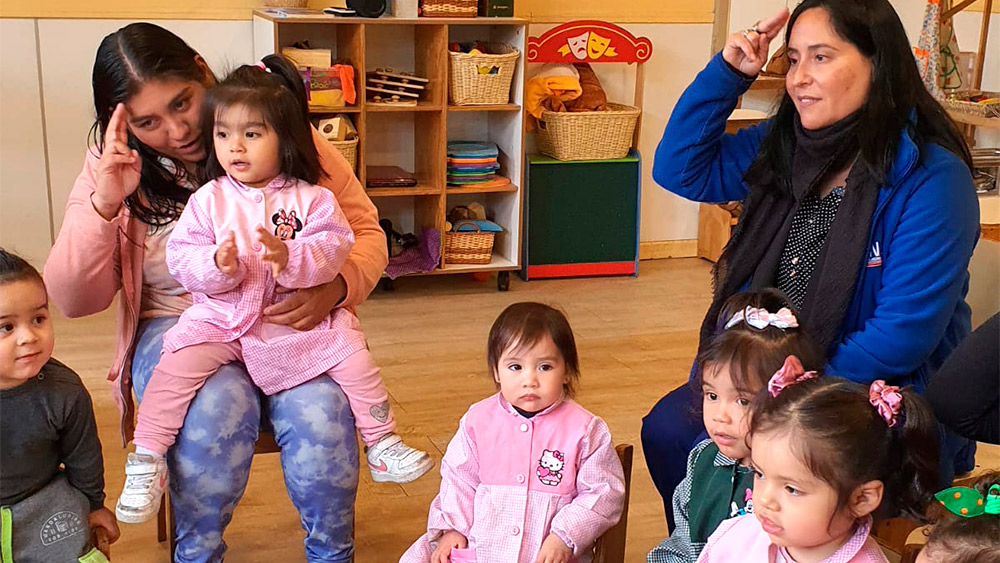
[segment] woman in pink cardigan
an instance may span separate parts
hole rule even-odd
[[[139,400],[160,354],[164,334],[191,303],[191,297],[168,273],[163,255],[166,242],[191,192],[205,180],[201,176],[206,151],[201,138],[201,101],[216,79],[201,57],[173,33],[151,24],[136,22],[106,37],[98,50],[92,77],[97,118],[93,132],[97,148],[90,150],[68,200],[63,224],[44,271],[52,300],[66,316],[79,317],[105,310],[118,295],[118,347],[108,378],[121,413],[123,442],[132,438],[134,409],[132,385]],[[221,538],[247,483],[254,444],[262,421],[273,429],[279,446],[287,489],[306,531],[305,548],[308,561],[349,561],[353,553],[353,507],[357,484],[358,461],[353,418],[343,391],[328,377],[321,376],[265,398],[254,386],[241,363],[229,363],[221,368],[196,395],[175,444],[168,453],[171,496],[177,519],[177,562],[222,561],[226,547]],[[354,308],[364,300],[376,284],[387,262],[384,235],[377,222],[377,212],[347,162],[313,131],[325,175],[320,184],[333,192],[357,239],[337,279],[327,284],[302,290],[264,311],[266,321],[299,329],[310,329],[337,308]],[[121,102],[127,111],[127,133],[111,125],[112,111]]]

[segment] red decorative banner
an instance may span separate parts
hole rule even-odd
[[[540,37],[529,37],[527,47],[527,61],[538,63],[567,62],[612,63],[639,63],[647,61],[652,53],[652,45],[648,38],[637,38],[623,28],[607,22],[588,20],[582,20],[562,24],[546,32]]]

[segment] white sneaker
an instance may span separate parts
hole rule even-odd
[[[120,522],[133,524],[145,522],[153,518],[158,512],[162,499],[163,493],[168,481],[167,466],[164,458],[132,453],[128,453],[125,471],[126,479],[122,493],[118,500],[116,507],[116,517]]]
[[[415,480],[430,470],[433,466],[433,461],[427,453],[408,446],[404,443],[399,435],[393,433],[383,437],[374,445],[366,448],[366,455],[369,468],[374,482],[381,482],[408,483]]]

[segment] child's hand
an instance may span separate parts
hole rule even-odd
[[[536,563],[567,563],[573,554],[572,549],[565,544],[558,536],[550,533],[543,542],[536,559]]]
[[[220,271],[227,276],[231,276],[238,271],[238,250],[235,239],[235,235],[231,230],[224,241],[219,246],[215,255],[215,264]]]
[[[264,247],[264,252],[262,259],[271,264],[272,274],[276,278],[280,272],[284,269],[288,261],[288,251],[287,247],[283,241],[272,234],[262,226],[258,225],[256,231],[258,236],[258,240]]]
[[[431,559],[431,563],[450,563],[450,554],[452,549],[463,549],[467,547],[467,538],[457,531],[451,530],[442,535],[438,540],[438,546],[433,553]]]
[[[91,512],[88,517],[89,525],[90,529],[96,532],[99,529],[105,531],[108,543],[113,543],[118,540],[120,536],[120,532],[115,515],[111,511],[104,507]],[[102,553],[105,550],[101,549]]]

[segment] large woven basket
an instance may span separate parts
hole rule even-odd
[[[964,91],[949,92],[945,99],[945,104],[951,109],[965,113],[982,117],[993,118],[1000,117],[1000,102],[993,102],[985,104],[961,100],[962,98],[969,95],[984,95],[990,98],[1000,98],[1000,93],[994,92],[990,92],[968,90]]]
[[[510,100],[510,93],[512,80],[520,52],[509,44],[490,44],[488,48],[493,54],[472,54],[457,52],[449,52],[450,71],[449,76],[449,97],[453,105],[507,104]]]
[[[333,140],[327,141],[339,151],[350,164],[355,173],[357,172],[357,156],[358,138],[344,141],[337,141]]]
[[[444,260],[446,264],[488,264],[491,263],[495,232],[482,232],[475,223],[466,221],[458,223],[452,227],[455,229],[464,224],[476,225],[476,231],[466,231],[462,232],[452,231],[445,232],[444,251]]]
[[[421,0],[420,15],[426,17],[476,17],[478,13],[478,0]]]
[[[607,111],[579,112],[559,112],[543,111],[537,127],[536,145],[539,152],[560,160],[592,160],[624,158],[631,147],[633,134],[637,120],[641,112],[638,107],[609,103]]]

